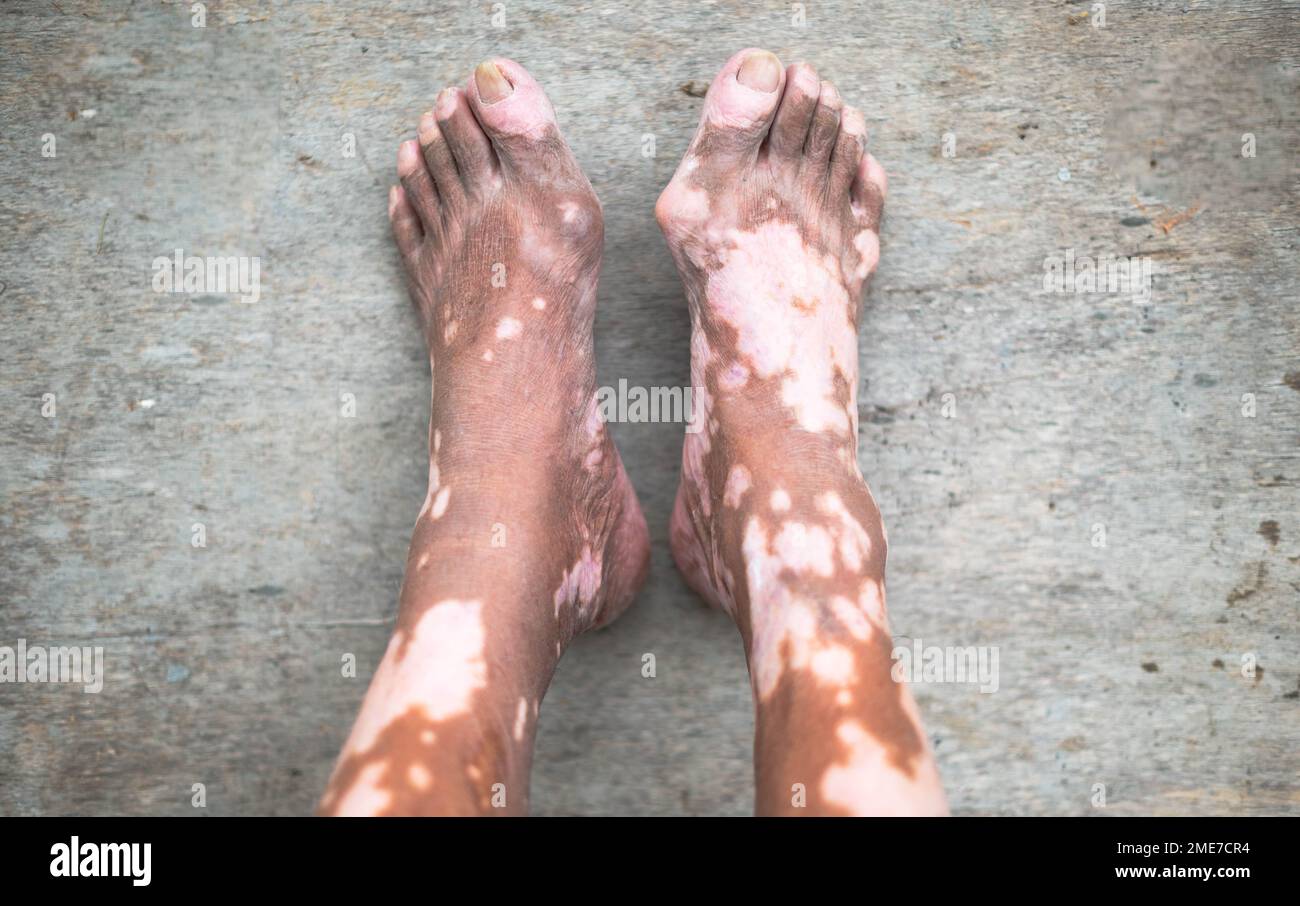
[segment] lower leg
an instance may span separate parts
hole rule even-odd
[[[865,150],[865,119],[806,63],[785,68],[768,52],[751,50],[734,55],[710,86],[697,134],[655,210],[686,288],[692,319],[692,382],[707,411],[702,430],[684,440],[682,480],[670,532],[675,559],[692,587],[735,617],[745,642],[756,705],[756,807],[761,814],[941,814],[946,808],[936,768],[907,687],[893,682],[884,595],[885,539],[880,515],[857,465],[858,311],[863,288],[879,257],[878,229],[885,191],[884,171]]]
[[[508,547],[493,548],[484,530],[494,523],[520,526],[518,502],[477,496],[476,513],[431,520],[427,508],[417,524],[410,550],[395,630],[320,806],[325,814],[518,814],[526,812],[533,741],[539,707],[568,634],[555,618],[550,594],[534,577],[563,569],[549,562],[539,538],[513,537]],[[445,476],[458,491],[469,483]]]
[[[603,229],[600,206],[562,138],[541,87],[516,63],[500,59],[481,65],[464,89],[447,89],[420,122],[419,141],[403,143],[397,159],[402,185],[390,194],[389,216],[430,355],[434,383],[428,492],[414,530],[395,630],[319,808],[325,814],[519,814],[526,810],[533,739],[540,703],[564,647],[576,634],[612,621],[630,602],[648,570],[648,534],[634,492],[596,407],[592,327]]]

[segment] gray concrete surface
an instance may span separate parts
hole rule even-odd
[[[601,383],[680,385],[688,379],[684,299],[650,211],[696,124],[702,88],[734,49],[753,44],[815,63],[870,120],[873,150],[891,173],[882,265],[869,296],[862,341],[861,459],[891,531],[890,604],[900,641],[998,647],[999,691],[926,683],[916,689],[957,813],[1300,814],[1296,753],[1300,742],[1300,281],[1296,150],[1300,8],[1294,2],[1112,2],[1105,6],[1054,2],[807,2],[802,26],[789,2],[505,3],[501,29],[489,2],[208,3],[205,28],[193,28],[190,2],[16,0],[0,5],[0,643],[103,645],[108,681],[99,695],[55,685],[0,685],[0,814],[193,813],[193,784],[205,784],[208,814],[299,814],[311,809],[386,640],[410,528],[424,496],[428,372],[384,216],[395,150],[439,89],[491,54],[512,55],[539,76],[607,211],[607,240],[597,340]],[[749,696],[740,641],[726,618],[697,606],[671,567],[664,530],[678,471],[679,425],[623,424],[613,428],[653,526],[654,574],[632,613],[570,649],[542,709],[533,802],[537,814],[746,814],[751,808]],[[181,247],[187,254],[260,256],[262,299],[154,293],[150,262]],[[1077,256],[1142,255],[1156,266],[1149,302],[1114,293],[1045,293],[1044,261],[1072,249]],[[657,655],[657,678],[641,677],[643,653]],[[343,654],[356,655],[358,677],[341,676]],[[355,395],[355,418],[341,417],[341,395]]]

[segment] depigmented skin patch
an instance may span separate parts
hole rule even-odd
[[[699,129],[680,167],[656,205],[656,214],[684,283],[692,325],[691,383],[707,407],[704,429],[684,440],[682,478],[668,533],[675,560],[691,587],[736,619],[747,649],[758,715],[755,748],[758,811],[763,814],[938,813],[945,808],[937,773],[907,687],[892,682],[884,587],[887,544],[878,509],[857,466],[858,315],[862,289],[880,260],[879,227],[885,191],[884,170],[865,152],[866,122],[805,64],[785,69],[782,89],[769,96],[737,82],[748,51],[733,56],[710,87]],[[807,808],[791,807],[791,783],[806,784]]]
[[[576,634],[609,622],[629,605],[649,569],[648,531],[611,435],[584,413],[596,390],[592,333],[603,232],[601,206],[558,130],[553,110],[533,78],[512,60],[485,62],[465,87],[440,93],[431,116],[421,117],[418,149],[404,143],[397,159],[402,186],[390,193],[390,219],[429,353],[432,375],[429,486],[413,532],[393,635],[319,808],[323,814],[521,814],[527,811],[529,770],[539,705],[561,653]],[[490,105],[479,93],[481,75],[499,95]]]

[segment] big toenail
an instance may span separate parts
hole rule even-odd
[[[513,87],[493,61],[485,61],[476,68],[475,75],[475,81],[481,101],[485,104],[493,104],[511,95]]]
[[[748,55],[742,63],[737,73],[737,80],[748,87],[765,92],[774,92],[779,84],[781,73],[781,65],[779,59],[772,53],[765,51],[758,51]]]

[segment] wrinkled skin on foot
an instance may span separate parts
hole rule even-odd
[[[692,588],[735,618],[746,642],[758,713],[755,753],[760,813],[941,813],[944,800],[914,705],[904,686],[892,681],[884,586],[886,540],[878,509],[857,466],[857,326],[862,291],[879,258],[878,232],[886,186],[884,170],[866,151],[866,120],[806,63],[784,68],[766,51],[744,50],[732,57],[709,88],[698,131],[655,213],[684,282],[692,323],[692,382],[705,410],[703,430],[685,437],[681,483],[669,531],[675,560]]]
[[[553,109],[540,87],[519,64],[499,58],[481,65],[463,88],[446,88],[419,122],[418,141],[403,142],[397,155],[401,186],[390,191],[389,216],[429,352],[433,381],[428,492],[417,520],[406,567],[397,627],[320,806],[324,814],[518,814],[526,811],[532,748],[540,702],[563,648],[576,634],[610,621],[629,605],[648,571],[648,533],[635,494],[597,409],[592,333],[603,232],[601,206],[558,130]]]
[[[645,565],[631,562],[646,555],[637,534],[643,519],[613,443],[597,413],[592,331],[603,236],[601,205],[560,134],[549,100],[528,73],[510,60],[483,63],[464,89],[447,88],[420,122],[418,143],[406,142],[398,152],[402,186],[389,201],[394,232],[429,349],[433,379],[429,497],[419,519],[426,524],[453,517],[456,508],[475,506],[456,492],[454,475],[466,473],[472,494],[495,482],[504,496],[537,503],[538,510],[518,518],[532,524],[505,526],[508,547],[511,529],[544,539],[564,568],[555,581],[555,605],[569,636],[611,619],[630,599],[628,588]],[[505,94],[489,103],[484,91]]]

